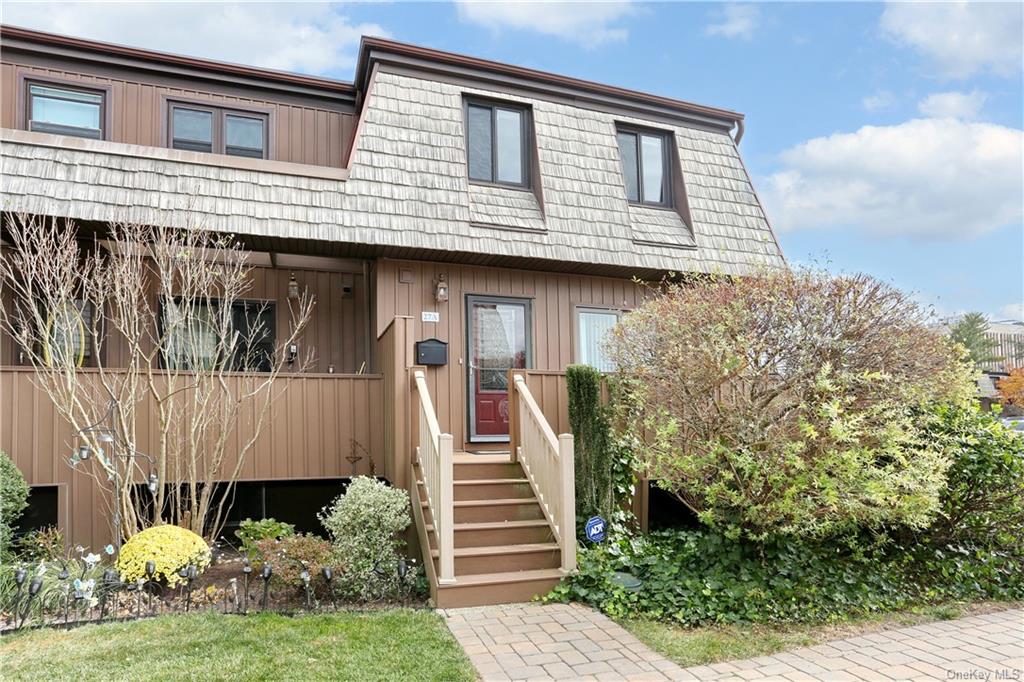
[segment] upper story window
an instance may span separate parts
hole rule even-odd
[[[669,133],[624,128],[620,127],[617,132],[617,139],[620,153],[627,197],[629,203],[666,207],[671,206],[670,177],[670,142],[672,138]]]
[[[467,138],[469,177],[471,181],[522,187],[529,186],[527,133],[528,119],[527,109],[513,105],[486,103],[472,101],[467,104]]]
[[[171,103],[169,140],[171,148],[193,151],[215,153],[254,158],[267,158],[267,116],[262,114],[189,104]]]
[[[50,84],[30,82],[28,86],[28,129],[33,131],[98,139],[104,139],[105,93],[101,91]]]

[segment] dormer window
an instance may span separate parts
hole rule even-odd
[[[105,95],[104,91],[44,83],[28,83],[28,128],[32,131],[97,139],[104,139]]]
[[[627,198],[630,203],[651,206],[668,207],[672,205],[671,197],[670,148],[671,137],[669,133],[621,127],[616,130]]]
[[[522,187],[529,187],[529,171],[527,137],[527,127],[529,123],[529,113],[527,109],[511,105],[469,101],[466,108],[467,148],[469,179],[474,182]]]

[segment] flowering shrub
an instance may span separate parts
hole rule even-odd
[[[201,573],[211,563],[211,550],[202,538],[189,530],[173,525],[153,526],[133,536],[121,549],[116,566],[123,580],[129,583],[147,579],[146,568],[147,561],[153,561],[155,565],[153,580],[165,582],[169,587],[174,587],[184,580],[177,574],[181,569],[189,565],[195,565]]]
[[[308,570],[311,583],[319,584],[322,580],[321,570],[325,566],[336,568],[333,561],[333,550],[330,543],[312,534],[300,534],[277,539],[262,539],[255,544],[253,555],[259,568],[266,563],[270,564],[273,570],[272,581],[295,587],[301,587],[305,584],[300,576],[303,569]]]
[[[364,601],[393,596],[408,585],[400,584],[397,571],[400,559],[400,550],[404,543],[400,535],[411,524],[409,493],[368,477],[355,477],[347,490],[318,516],[330,535],[340,566],[338,586],[347,597]],[[411,586],[415,579],[411,570],[405,577]]]
[[[894,523],[923,529],[935,515],[951,458],[934,443],[920,437],[914,408],[928,403],[969,401],[974,386],[962,351],[928,326],[929,318],[907,295],[867,276],[834,276],[817,271],[781,271],[731,280],[709,279],[673,286],[625,317],[612,334],[608,349],[620,371],[616,392],[617,420],[637,443],[641,469],[692,510],[704,524],[733,537],[763,538],[773,534],[821,537]]]

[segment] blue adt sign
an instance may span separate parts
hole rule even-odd
[[[602,542],[606,537],[606,522],[601,516],[593,516],[585,523],[585,531],[587,539],[593,542]]]

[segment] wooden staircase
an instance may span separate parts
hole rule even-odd
[[[454,452],[452,434],[441,432],[423,368],[410,368],[417,413],[412,425],[411,480],[416,483],[412,513],[434,604],[439,609],[527,601],[552,589],[562,577],[576,569],[575,509],[573,436],[566,434],[555,436],[521,376],[510,373],[510,440],[512,455],[476,455]]]
[[[551,590],[562,579],[560,547],[520,464],[510,462],[508,455],[477,455],[456,453],[453,458],[455,582],[450,584],[440,584],[432,591],[437,608],[447,608],[528,601]],[[435,574],[440,570],[436,534],[419,468],[414,466],[425,534]]]

